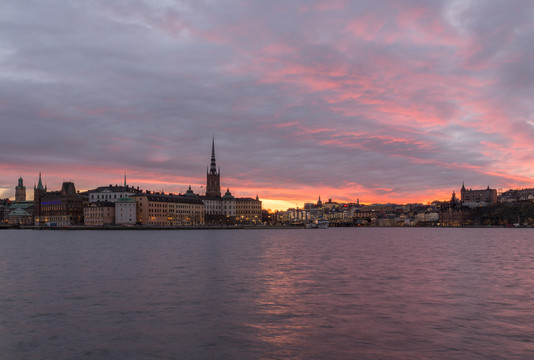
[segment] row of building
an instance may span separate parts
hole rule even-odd
[[[473,214],[476,209],[503,204],[529,202],[534,202],[534,189],[510,190],[499,195],[496,189],[491,189],[488,185],[487,189],[467,189],[463,183],[459,199],[453,191],[450,201],[436,201],[430,204],[408,204],[404,205],[386,204],[361,205],[358,201],[354,203],[340,203],[334,202],[330,199],[326,202],[322,202],[320,196],[317,203],[306,203],[302,209],[294,208],[269,214],[269,220],[274,224],[300,226],[316,219],[327,219],[331,226],[416,226],[421,225],[460,226],[474,223]]]
[[[262,213],[262,203],[258,198],[234,197],[228,189],[224,195],[221,194],[220,179],[220,171],[216,165],[214,140],[213,142],[210,167],[207,172],[206,194],[195,194],[191,187],[183,194],[146,191],[128,185],[125,176],[123,185],[109,185],[82,192],[77,191],[73,182],[64,182],[59,191],[50,191],[43,183],[40,173],[37,185],[34,186],[34,201],[26,201],[26,188],[23,183],[23,179],[19,178],[15,191],[15,201],[11,202],[7,199],[0,201],[0,221],[16,225],[59,226],[83,225],[90,226],[118,225],[167,226],[220,225],[246,224],[253,225],[261,223]]]

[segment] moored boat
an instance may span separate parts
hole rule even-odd
[[[317,219],[310,223],[306,224],[306,227],[307,229],[312,228],[325,229],[328,227],[329,223],[329,221],[325,219]]]

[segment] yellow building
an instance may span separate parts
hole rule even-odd
[[[137,223],[146,226],[177,226],[204,225],[204,216],[205,206],[203,202],[195,196],[188,196],[146,192],[148,193],[140,193],[132,196],[136,202],[136,215]]]
[[[253,225],[261,223],[262,219],[262,203],[257,196],[256,199],[250,198],[236,198],[236,222],[240,224],[248,224]]]
[[[115,222],[115,205],[113,202],[101,201],[90,203],[84,207],[84,225],[89,226],[94,226],[113,225]]]

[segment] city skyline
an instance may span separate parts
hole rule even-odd
[[[125,172],[129,183],[144,189],[184,192],[190,184],[197,193],[203,189],[212,138],[215,134],[218,164],[221,168],[221,188],[243,196],[260,196],[266,209],[282,209],[321,199],[369,203],[392,202],[401,203],[446,200],[465,183],[470,188],[534,188],[534,172],[530,146],[534,139],[533,69],[534,43],[534,4],[527,1],[410,1],[374,4],[366,1],[321,1],[293,2],[234,1],[219,3],[188,1],[113,1],[24,3],[8,0],[0,4],[0,109],[1,123],[0,198],[13,197],[19,175],[29,190],[41,172],[49,188],[58,188],[63,180],[73,180],[79,190],[120,182]]]

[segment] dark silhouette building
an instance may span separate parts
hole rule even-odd
[[[497,203],[498,198],[496,189],[492,189],[488,186],[485,190],[480,190],[466,189],[464,184],[462,184],[461,193],[461,202],[463,206],[472,207],[470,208],[492,205]]]
[[[42,188],[41,178],[36,189],[36,200],[34,200],[35,224],[40,225],[60,226],[79,225],[83,224],[83,209],[86,197],[76,192],[74,183],[70,182],[64,182],[60,191],[55,191],[39,190],[39,186]]]

